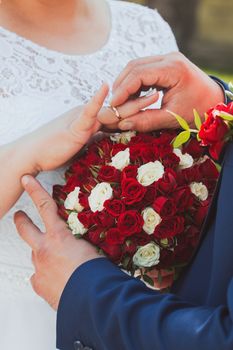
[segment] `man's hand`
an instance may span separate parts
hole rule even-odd
[[[100,257],[97,253],[95,248],[83,240],[76,240],[69,230],[66,225],[57,214],[57,206],[50,196],[32,176],[24,176],[22,180],[23,186],[32,199],[38,210],[45,226],[46,232],[42,233],[33,223],[25,213],[19,211],[15,215],[15,223],[18,231],[21,236],[29,245],[32,249],[32,260],[35,267],[35,274],[31,277],[31,282],[35,292],[43,298],[55,309],[57,309],[64,288],[70,277],[77,267],[86,262],[92,259]]]
[[[224,102],[224,95],[222,90],[218,84],[180,53],[172,53],[170,54],[138,59],[131,62],[126,67],[115,82],[113,88],[112,106],[117,106],[121,105],[127,101],[130,97],[137,93],[142,89],[153,87],[163,90],[164,96],[161,110],[156,110],[148,109],[122,121],[118,126],[123,130],[131,129],[141,131],[147,131],[157,129],[177,127],[176,119],[166,111],[168,110],[177,113],[187,120],[191,126],[193,123],[193,111],[194,107],[202,116],[211,107],[220,102]]]

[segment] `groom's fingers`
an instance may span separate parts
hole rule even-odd
[[[59,229],[67,226],[65,224],[59,217],[57,211],[57,206],[52,198],[47,192],[39,183],[39,182],[31,176],[27,175],[22,178],[22,184],[25,190],[29,195],[34,203],[47,229],[48,228],[55,228],[59,226]]]
[[[137,114],[120,122],[118,126],[121,130],[133,130],[142,132],[146,132],[166,128],[173,128],[177,127],[176,121],[174,117],[164,110],[148,109]]]
[[[18,211],[15,215],[14,219],[17,230],[22,238],[34,251],[35,248],[35,250],[39,249],[42,243],[42,239],[43,239],[41,231],[38,228],[24,212]]]
[[[143,86],[152,87],[165,88],[170,86],[170,80],[173,78],[167,74],[167,68],[164,64],[164,62],[160,63],[160,61],[157,65],[153,64],[141,65],[132,69],[117,88],[114,92],[111,102],[113,106],[118,106],[124,103],[129,99],[129,97],[133,95],[139,91]]]
[[[119,75],[115,81],[113,85],[113,91],[115,91],[129,73],[134,69],[140,66],[145,66],[145,65],[157,62],[160,62],[163,58],[165,56],[159,55],[155,56],[152,56],[136,59],[129,62],[125,68]]]

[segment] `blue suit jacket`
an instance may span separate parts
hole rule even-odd
[[[141,282],[128,276],[117,267],[104,258],[96,259],[84,264],[75,271],[64,290],[59,306],[57,322],[57,348],[64,350],[85,349],[104,350],[233,350],[233,211],[232,207],[233,197],[233,142],[227,148],[217,195],[211,208],[203,231],[202,242],[192,261],[173,288],[172,293],[168,294],[161,294],[148,288]]]

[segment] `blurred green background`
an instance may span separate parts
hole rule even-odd
[[[197,65],[211,73],[215,74],[223,78],[227,81],[233,81],[233,0],[127,0],[132,2],[136,2],[153,8],[157,8],[160,13],[168,22],[171,26],[175,34],[180,50]]]

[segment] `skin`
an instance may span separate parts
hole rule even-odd
[[[82,54],[91,53],[102,47],[108,39],[111,28],[111,24],[108,6],[104,0],[68,0],[64,1],[48,0],[4,0],[1,5],[0,18],[0,24],[4,27],[24,37],[52,50],[59,51],[66,54]]]
[[[119,124],[119,128],[123,130],[131,129],[141,131],[147,131],[164,128],[174,128],[178,126],[174,117],[167,111],[171,111],[183,116],[192,127],[193,123],[193,109],[195,108],[201,116],[211,107],[224,100],[224,95],[222,90],[218,84],[180,53],[173,53],[165,55],[161,55],[139,59],[130,62],[116,80],[113,87],[113,97],[111,102],[113,106],[119,106],[136,93],[142,89],[147,89],[152,86],[164,90],[164,96],[161,110],[151,110],[141,111],[137,114],[131,117],[127,118]]]

